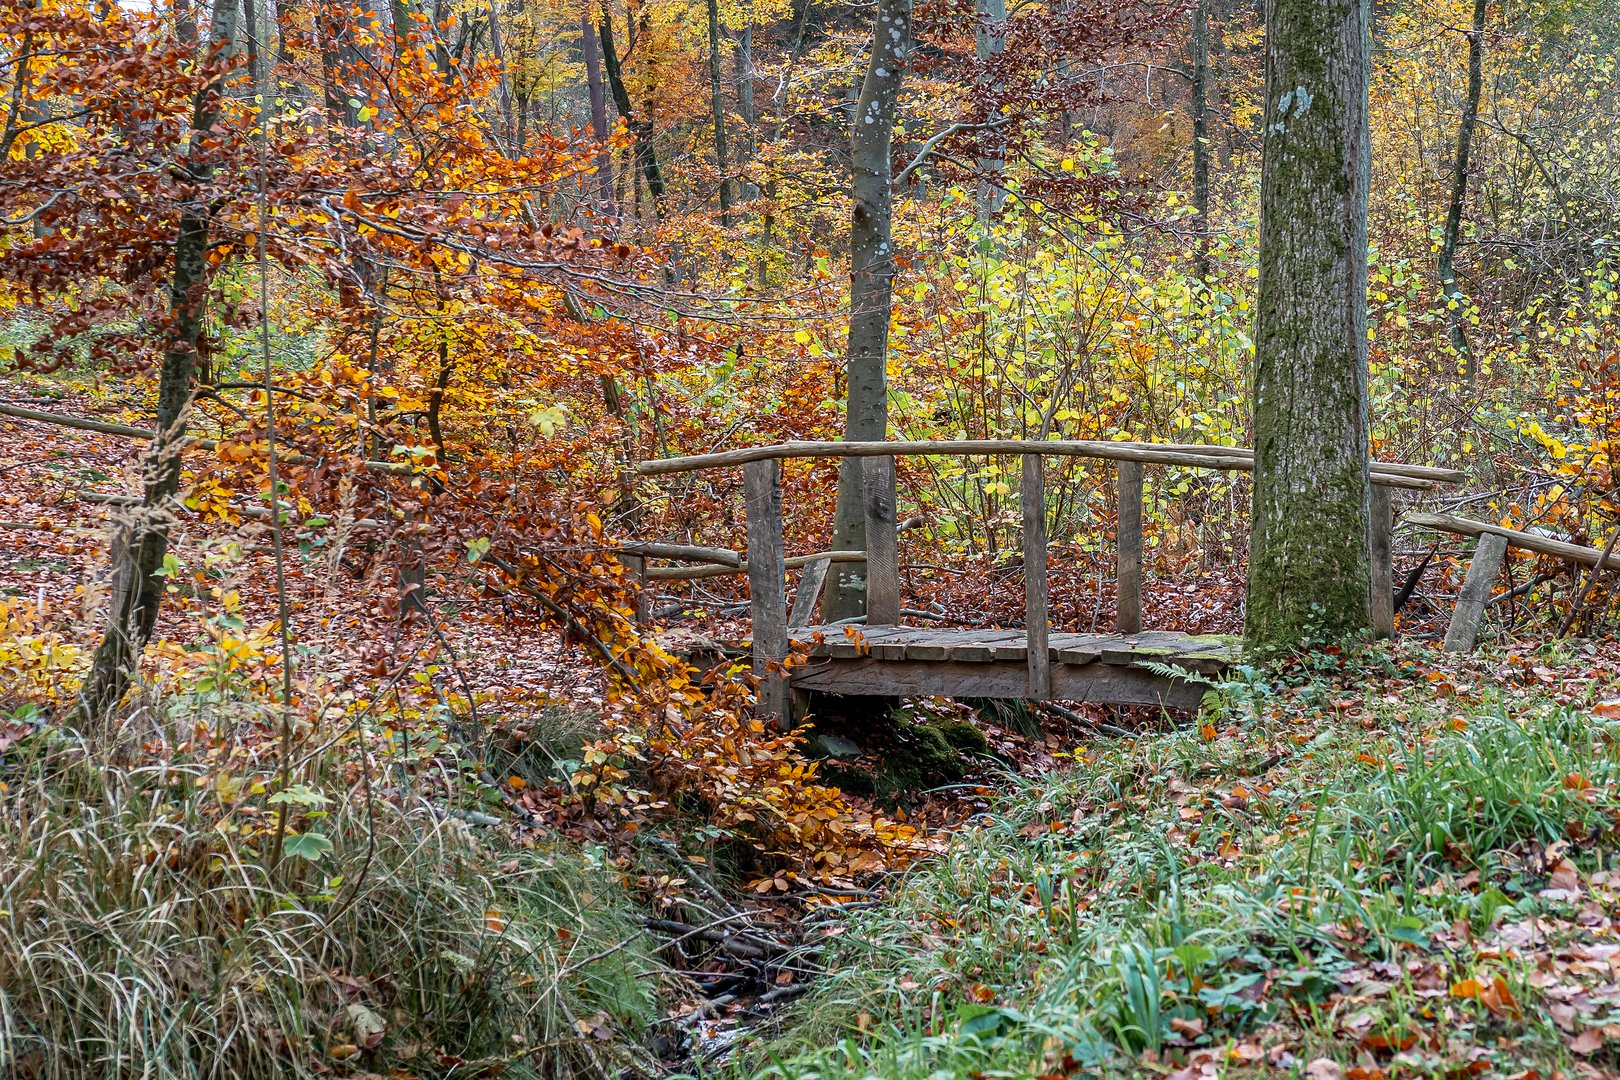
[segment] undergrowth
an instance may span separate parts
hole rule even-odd
[[[132,712],[114,746],[48,727],[8,748],[0,829],[0,1074],[25,1078],[342,1076],[395,1071],[398,1076],[551,1076],[622,1066],[621,1053],[653,1023],[658,966],[629,915],[615,872],[589,850],[548,844],[519,846],[495,829],[477,830],[420,796],[398,770],[358,775],[374,766],[354,737],[331,731],[327,751],[302,758],[289,799],[268,798],[275,772],[250,751],[256,725],[180,702],[161,706],[158,719]],[[293,810],[278,862],[274,837],[279,810]]]
[[[1318,1075],[1506,1073],[1620,1065],[1598,1034],[1614,1009],[1559,960],[1561,943],[1613,935],[1618,882],[1604,873],[1620,815],[1620,718],[1578,693],[1562,704],[1549,690],[1517,690],[1511,677],[1470,686],[1416,663],[1377,654],[1339,670],[1283,676],[1253,672],[1214,696],[1193,730],[1093,745],[1076,755],[1071,769],[1015,786],[982,827],[959,833],[942,858],[911,875],[879,909],[853,913],[831,946],[833,969],[774,1038],[759,1044],[731,1074],[775,1078],[1043,1077],[1154,1072],[1194,1078],[1265,1065]]]

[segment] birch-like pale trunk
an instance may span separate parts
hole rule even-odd
[[[911,31],[912,0],[877,0],[871,56],[852,119],[853,208],[850,235],[851,274],[848,342],[845,438],[852,441],[882,440],[887,432],[886,358],[895,262],[891,230],[892,200],[891,143]],[[864,475],[858,459],[841,458],[833,540],[834,550],[865,550]],[[829,621],[851,617],[864,610],[865,566],[842,563],[823,604],[823,618]]]
[[[1367,626],[1370,585],[1366,288],[1369,169],[1368,88],[1368,15],[1364,0],[1266,0],[1266,91],[1254,401],[1255,485],[1245,629],[1246,643],[1261,650],[1294,647],[1312,636],[1341,636]]]

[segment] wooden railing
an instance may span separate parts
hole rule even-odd
[[[831,561],[861,559],[862,553],[823,553],[791,559],[804,567],[792,612],[787,611],[780,478],[781,459],[846,456],[862,459],[866,525],[865,624],[872,627],[898,625],[901,613],[895,474],[896,456],[1016,455],[1021,458],[1020,502],[1029,693],[1036,701],[1049,695],[1047,552],[1043,456],[1072,456],[1115,461],[1118,505],[1116,585],[1117,631],[1125,635],[1141,632],[1143,464],[1156,464],[1238,471],[1253,469],[1253,451],[1240,447],[1090,441],[951,440],[932,442],[797,442],[640,463],[638,472],[651,476],[742,466],[748,536],[746,561],[727,551],[709,567],[666,576],[746,572],[749,581],[754,671],[760,677],[761,711],[768,715],[783,715],[787,690],[784,680],[767,676],[790,652],[790,627],[809,624]],[[1391,488],[1426,490],[1465,479],[1459,471],[1378,461],[1369,467],[1373,488],[1373,583],[1370,613],[1375,632],[1393,633]],[[654,555],[653,545],[643,545],[646,555]]]

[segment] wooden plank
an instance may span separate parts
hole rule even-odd
[[[1426,528],[1466,536],[1498,535],[1506,539],[1511,547],[1548,555],[1590,567],[1596,566],[1602,553],[1597,548],[1573,544],[1534,534],[1448,514],[1406,513],[1402,522]]]
[[[793,673],[794,689],[846,695],[979,697],[1021,699],[1027,688],[1027,666],[1021,662],[964,663],[888,662],[870,659],[814,661]],[[1096,665],[1073,667],[1058,665],[1051,670],[1053,698],[1064,700],[1195,709],[1202,699],[1204,687],[1133,668]]]
[[[1058,634],[1051,637],[1049,644],[1053,658],[1057,663],[1070,666],[1081,666],[1099,661],[1101,657],[1102,649],[1110,637],[1102,635]]]
[[[1493,582],[1499,570],[1509,542],[1508,538],[1493,532],[1481,536],[1453,611],[1443,646],[1445,652],[1470,652],[1474,648]]]
[[[787,683],[779,671],[771,671],[772,664],[779,664],[788,654],[779,463],[773,459],[751,463],[744,468],[744,489],[749,548],[749,579],[752,626],[752,666],[758,685],[759,714],[773,719],[781,728],[789,725]]]
[[[788,627],[808,626],[814,616],[831,562],[829,558],[821,558],[809,563],[801,574],[788,621]]]
[[[1141,463],[1121,460],[1117,465],[1117,565],[1116,580],[1117,628],[1121,634],[1136,634],[1142,629],[1141,604],[1142,565],[1143,559],[1142,510],[1143,483]]]
[[[1374,486],[1371,491],[1370,523],[1371,584],[1369,610],[1369,623],[1376,637],[1388,639],[1394,637],[1394,597],[1392,551],[1392,534],[1393,530],[1392,499],[1388,488]]]
[[[895,460],[892,456],[868,457],[862,463],[865,488],[866,532],[866,625],[872,627],[898,624],[900,616],[900,596],[895,479]]]
[[[1023,641],[1023,635],[1016,631],[974,631],[953,647],[949,658],[956,662],[973,663],[987,663],[995,660],[995,648],[997,644],[1009,644]]]
[[[740,465],[756,460],[818,457],[927,456],[993,456],[1015,454],[1088,457],[1103,460],[1125,460],[1229,470],[1252,469],[1253,453],[1250,448],[1195,444],[1081,440],[940,440],[934,441],[804,441],[742,448],[708,454],[643,461],[636,466],[641,475],[664,475]],[[1373,462],[1370,467],[1372,483],[1423,490],[1438,484],[1459,484],[1466,481],[1466,473],[1456,470],[1400,463]]]
[[[1036,454],[1024,454],[1021,460],[1020,498],[1022,519],[1022,543],[1024,567],[1026,655],[1029,680],[1028,699],[1044,700],[1050,696],[1051,684],[1048,645],[1049,626],[1048,617],[1046,511],[1041,457]]]

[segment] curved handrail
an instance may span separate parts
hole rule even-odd
[[[1252,470],[1254,451],[1245,447],[1190,444],[1089,440],[1010,440],[964,439],[923,441],[800,441],[742,448],[712,453],[643,461],[635,467],[640,475],[655,476],[737,466],[757,461],[817,457],[944,456],[1015,455],[1073,456],[1107,460],[1243,471]],[[1371,481],[1382,486],[1429,490],[1441,484],[1463,484],[1467,475],[1457,470],[1393,462],[1371,462]]]

